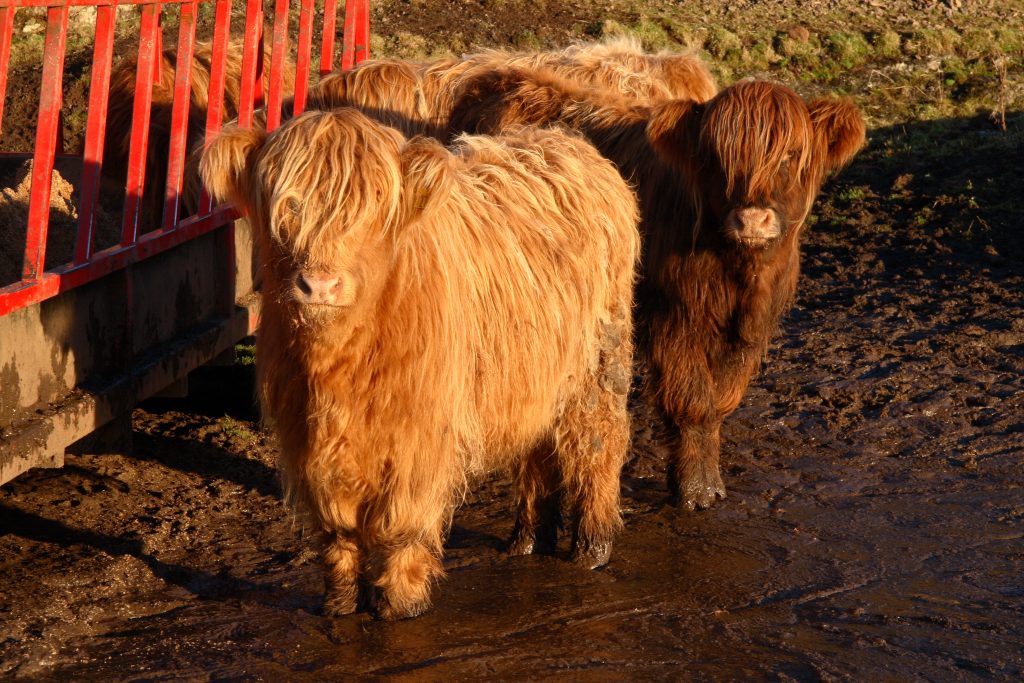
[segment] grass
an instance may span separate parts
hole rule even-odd
[[[250,428],[247,423],[241,422],[227,415],[218,420],[218,425],[222,433],[232,439],[239,440],[251,443],[255,442],[259,439],[259,435]]]
[[[256,351],[255,344],[251,341],[246,341],[236,345],[234,349],[235,353],[235,365],[252,366],[255,364],[255,355]]]

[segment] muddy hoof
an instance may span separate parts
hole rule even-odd
[[[325,595],[324,601],[320,611],[321,615],[327,617],[339,617],[351,614],[357,611],[358,607],[358,602],[355,590],[344,594],[336,593]]]
[[[523,556],[533,554],[551,555],[556,553],[559,527],[556,522],[540,523],[533,533],[526,533],[518,524],[505,548],[507,554],[511,556]]]
[[[577,545],[574,550],[571,557],[571,561],[576,564],[591,570],[601,568],[609,563],[612,549],[612,544],[609,540],[608,542],[593,544],[585,546]]]
[[[430,606],[429,602],[417,603],[400,607],[395,606],[385,599],[379,601],[374,613],[374,617],[379,620],[388,621],[395,621],[412,618],[416,617],[426,612]]]
[[[523,556],[532,554],[534,552],[535,542],[533,538],[526,535],[517,534],[507,543],[505,551],[509,556]]]
[[[717,467],[712,471],[702,468],[681,480],[677,486],[672,487],[674,502],[689,511],[708,509],[718,500],[726,498],[726,490]]]

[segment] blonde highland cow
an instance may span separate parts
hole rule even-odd
[[[619,474],[628,445],[627,391],[630,382],[632,289],[639,244],[635,197],[612,166],[582,139],[566,132],[517,129],[500,138],[462,137],[449,149],[427,138],[408,139],[352,109],[305,112],[272,133],[229,128],[204,152],[200,175],[215,197],[230,198],[247,211],[259,241],[264,281],[262,318],[257,355],[261,400],[280,437],[280,469],[289,500],[325,533],[326,614],[341,615],[372,604],[381,618],[411,617],[427,609],[431,582],[442,574],[442,543],[454,510],[474,476],[494,469],[509,469],[518,481],[517,518],[510,551],[527,554],[554,536],[560,509],[569,510],[573,560],[591,568],[606,564],[619,520]]]
[[[444,58],[418,63],[392,59],[369,60],[346,72],[332,73],[311,90],[311,107],[325,110],[341,106],[354,106],[376,119],[401,130],[407,135],[424,134],[440,139],[444,136],[452,108],[457,100],[463,83],[500,68],[547,69],[580,86],[615,92],[638,103],[650,103],[682,97],[701,102],[711,99],[717,93],[717,85],[706,65],[692,52],[645,54],[636,39],[620,38],[608,42],[576,45],[556,51],[514,52],[487,50],[461,58]]]

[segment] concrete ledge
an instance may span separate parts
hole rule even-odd
[[[0,486],[31,467],[59,467],[63,465],[65,448],[101,427],[118,415],[126,412],[137,402],[155,394],[184,377],[193,370],[223,353],[250,333],[251,321],[257,318],[256,303],[249,307],[238,307],[231,316],[216,319],[194,326],[170,341],[154,346],[138,359],[128,371],[106,382],[101,386],[76,388],[61,400],[51,404],[31,418],[7,427],[0,436]]]

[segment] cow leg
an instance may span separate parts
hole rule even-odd
[[[450,518],[452,503],[452,478],[441,468],[446,464],[452,466],[456,462],[454,445],[446,444],[430,450],[438,455],[436,465],[429,473],[433,476],[421,477],[423,464],[418,468],[414,465],[393,475],[394,479],[388,483],[389,495],[370,510],[368,522],[372,528],[373,544],[369,561],[370,570],[377,593],[376,615],[381,619],[390,620],[414,617],[426,611],[430,605],[431,584],[443,574],[442,558],[445,524]],[[424,438],[418,443],[428,443]]]
[[[394,620],[415,617],[426,611],[430,606],[430,589],[434,579],[442,575],[440,527],[435,532],[424,534],[413,532],[401,535],[406,538],[385,540],[388,547],[384,554],[381,570],[374,583],[377,589],[376,615],[383,620]],[[435,542],[425,541],[420,537],[436,535],[439,540]]]
[[[517,478],[517,496],[516,523],[506,551],[511,555],[526,555],[534,553],[553,553],[557,546],[557,538],[561,523],[560,475],[553,444],[546,440],[523,459]]]
[[[572,561],[591,569],[603,566],[610,560],[613,537],[622,525],[619,506],[620,478],[629,445],[629,416],[626,402],[631,380],[631,345],[628,333],[609,333],[603,337],[598,372],[585,380],[582,391],[567,401],[557,432],[557,445],[563,472],[563,484],[573,515]]]
[[[353,613],[360,607],[360,584],[361,552],[356,538],[352,533],[337,532],[330,534],[322,555],[325,567],[325,592],[323,610],[324,616],[340,616]]]
[[[719,459],[720,446],[719,439],[721,421],[715,421],[702,424],[681,426],[679,430],[678,447],[668,466],[668,488],[676,503],[691,511],[698,509],[707,509],[718,499],[726,497],[726,490],[720,474]]]

